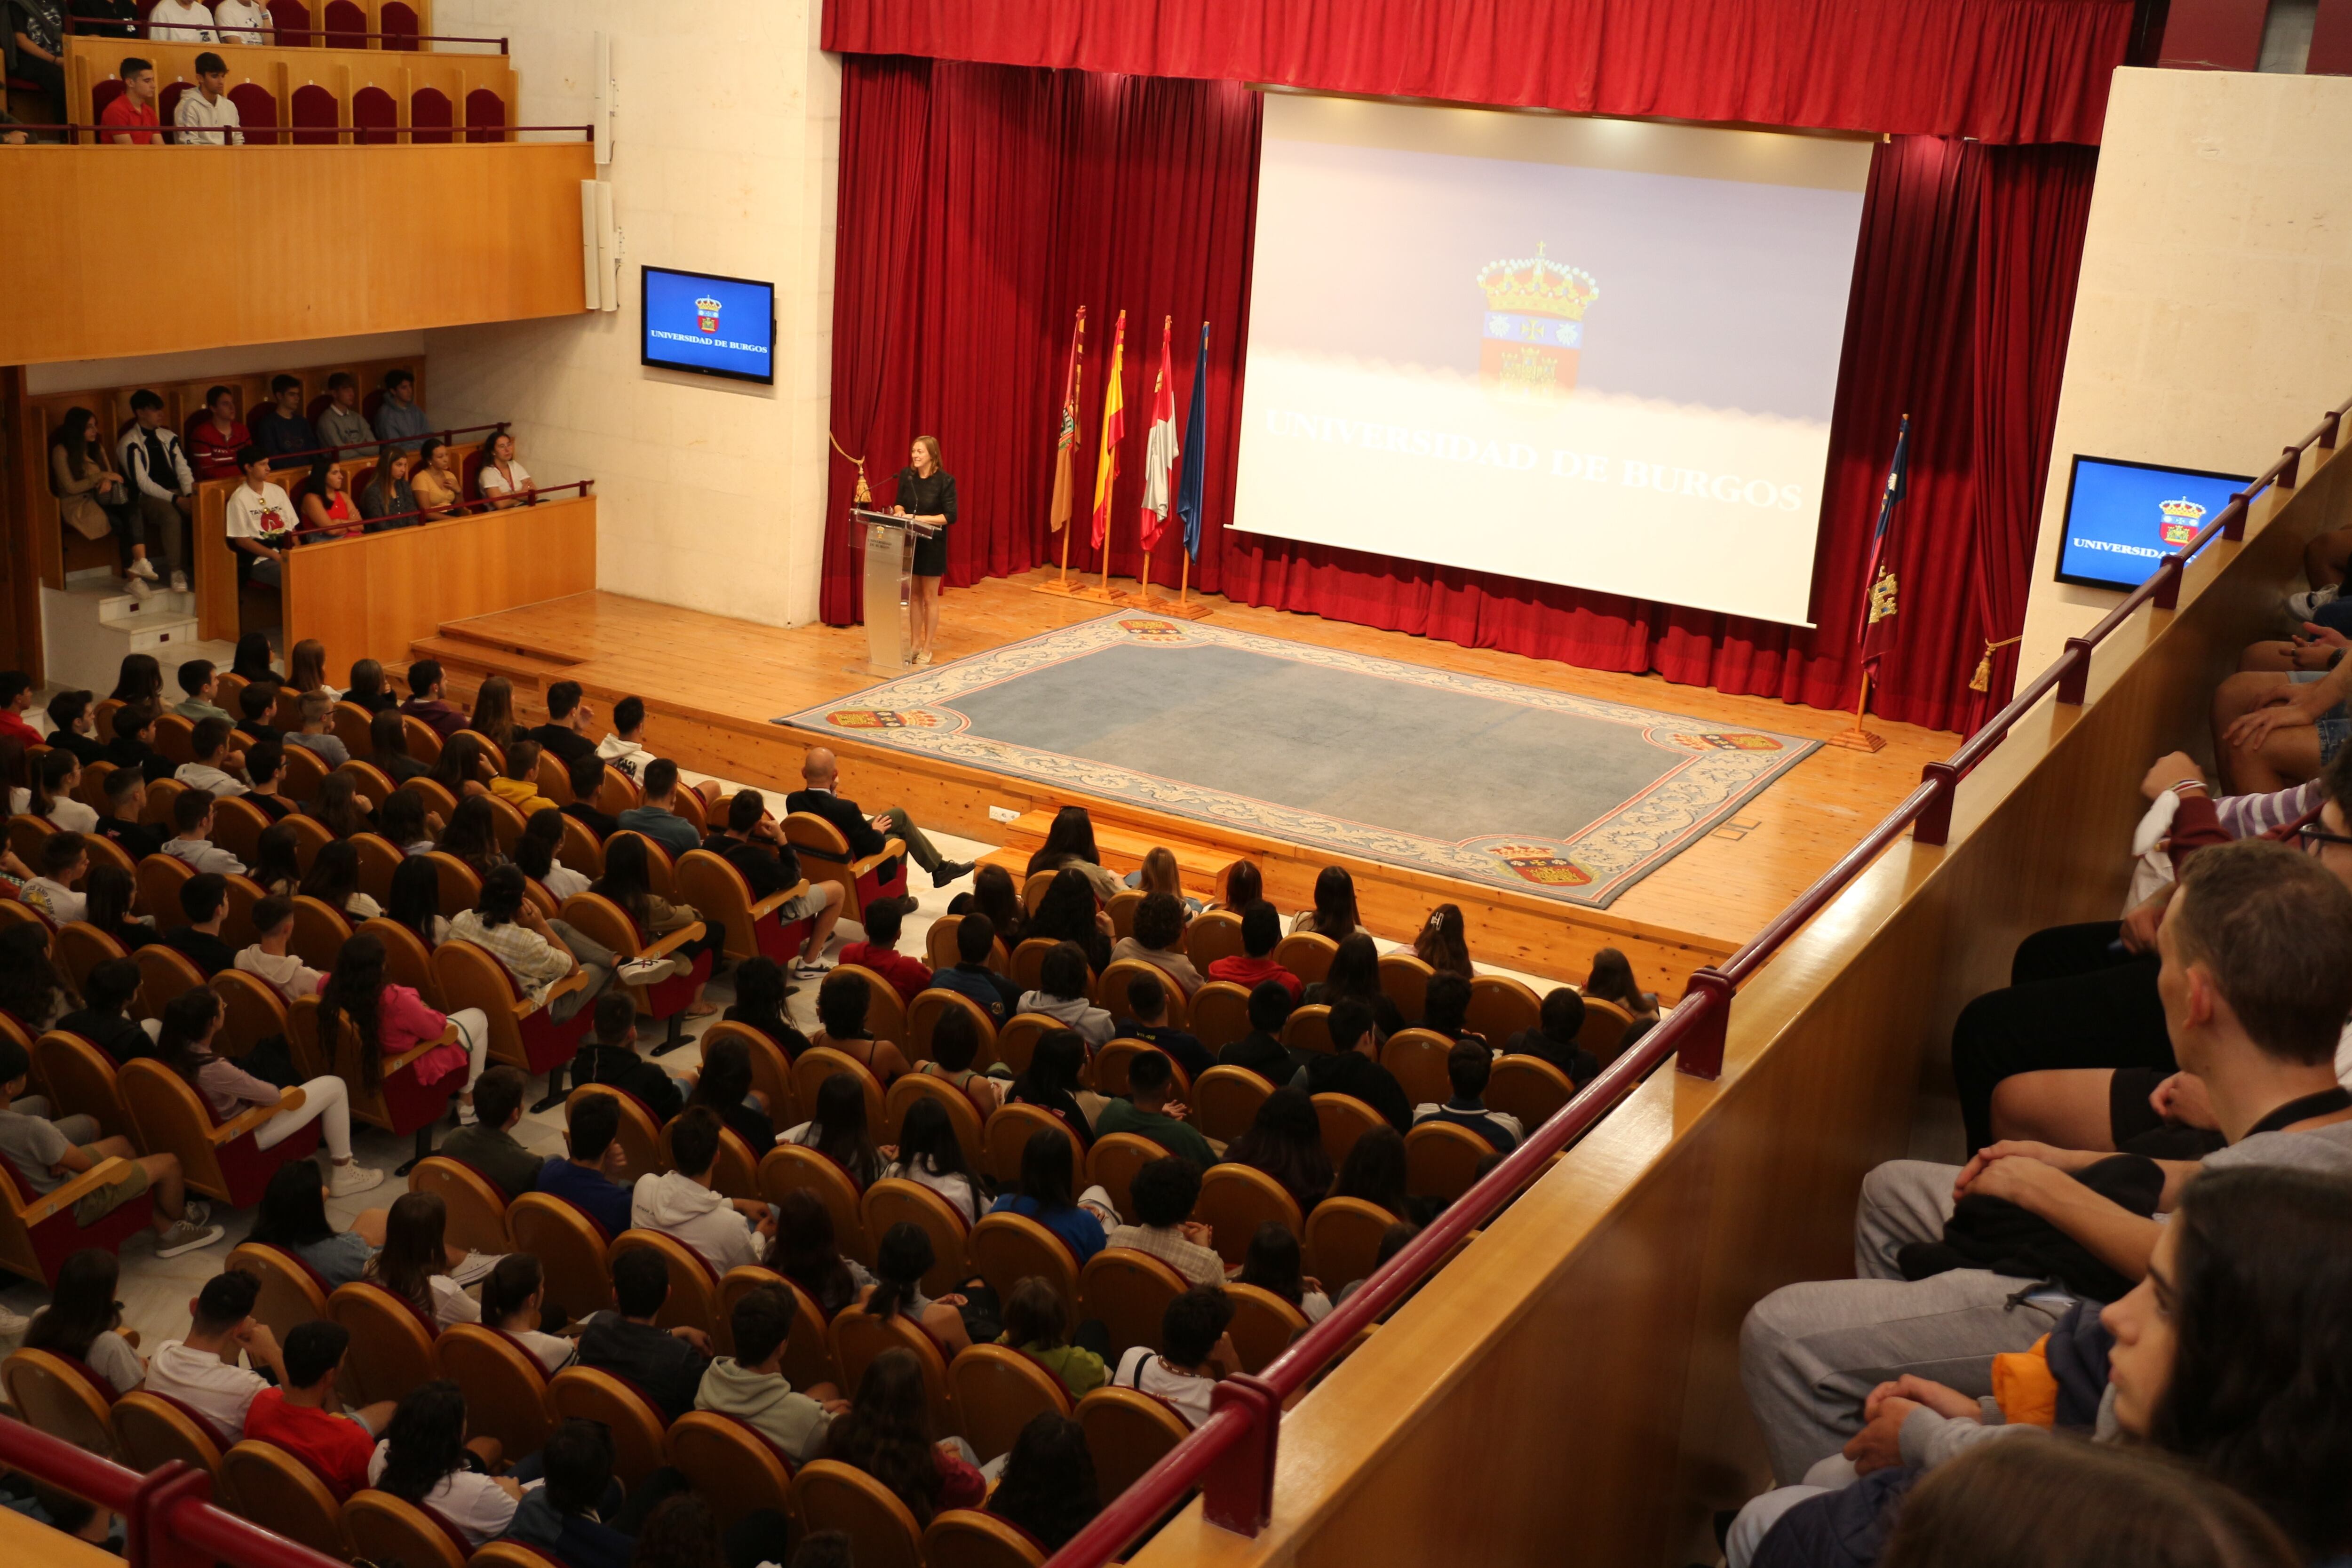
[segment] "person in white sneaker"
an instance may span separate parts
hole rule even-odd
[[[122,434],[117,449],[118,464],[140,509],[142,531],[163,547],[173,591],[185,591],[188,583],[181,566],[185,541],[191,528],[196,479],[178,435],[164,423],[164,401],[154,391],[143,388],[132,395],[130,404],[134,421]],[[151,584],[155,581],[154,568],[146,553],[136,552],[125,574]]]
[[[98,1122],[85,1115],[49,1121],[46,1100],[22,1095],[30,1068],[29,1053],[16,1041],[0,1037],[0,1153],[21,1182],[36,1194],[47,1194],[112,1158],[128,1162],[128,1173],[110,1185],[89,1192],[74,1205],[76,1222],[85,1227],[143,1194],[153,1193],[157,1257],[167,1258],[214,1244],[225,1236],[225,1227],[208,1225],[209,1206],[187,1199],[181,1164],[173,1153],[137,1156],[125,1137],[98,1138]]]
[[[225,1122],[252,1106],[277,1106],[281,1108],[253,1132],[257,1148],[271,1149],[313,1121],[320,1122],[331,1162],[328,1194],[341,1198],[370,1190],[383,1183],[383,1171],[355,1164],[350,1139],[349,1089],[341,1078],[329,1074],[311,1079],[289,1092],[258,1079],[211,1050],[226,1013],[216,992],[202,987],[192,989],[165,1005],[155,1055],[195,1090],[216,1118]],[[301,1094],[300,1101],[289,1107],[284,1104],[288,1092]]]

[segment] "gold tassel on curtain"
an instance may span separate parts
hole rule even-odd
[[[1989,691],[1991,673],[1990,663],[1992,653],[2021,641],[2021,634],[1997,642],[1988,640],[1969,683],[1969,690],[1981,693]]]
[[[865,458],[849,454],[828,430],[828,437],[836,452],[846,460],[852,461],[856,467],[856,480],[852,504],[860,508],[872,508],[873,498],[867,484],[865,469]]]

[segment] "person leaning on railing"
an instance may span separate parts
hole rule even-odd
[[[516,439],[509,431],[499,430],[492,437],[486,460],[480,468],[477,480],[478,493],[492,510],[535,503],[538,490],[528,470],[516,457]]]
[[[244,481],[231,492],[226,503],[225,531],[231,549],[238,552],[242,576],[275,588],[282,584],[282,553],[295,545],[296,510],[283,488],[268,479],[271,458],[260,447],[248,443],[236,453]]]

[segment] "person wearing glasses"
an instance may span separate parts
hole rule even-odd
[[[2146,1046],[2138,1032],[2149,1014],[2162,1028],[2166,1004],[2154,989],[2156,931],[2179,884],[2170,881],[2116,922],[2055,929],[2029,937],[2018,954],[2019,984],[1972,1002],[1955,1031],[1954,1065],[1974,1152],[1980,1124],[1993,1140],[2021,1139],[2088,1151],[2135,1152],[2158,1158],[2196,1159],[2221,1144],[2202,1082]],[[2296,847],[2352,888],[2352,748],[2346,749],[2310,784],[2263,795],[2216,796],[2195,761],[2178,752],[2158,759],[2145,777],[2142,793],[2154,801],[2169,792],[2178,802],[2165,844],[2177,873],[2201,848],[2242,838],[2265,838]],[[2028,980],[2024,972],[2070,947],[2082,967],[2073,974]],[[2352,1083],[2352,1029],[2336,1057],[2338,1075]],[[2043,1026],[2017,1029],[2010,1009],[2038,1009]],[[2111,1008],[2110,1028],[2085,1027],[2085,1009]],[[2104,932],[2102,963],[2084,963]],[[2006,1039],[1984,1025],[2010,1025]]]

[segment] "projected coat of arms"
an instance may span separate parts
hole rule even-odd
[[[1481,331],[1480,381],[1486,389],[1539,395],[1565,396],[1575,389],[1582,340],[1584,314],[1601,292],[1591,274],[1547,258],[1540,242],[1533,258],[1493,261],[1477,273],[1476,281],[1488,301]]]
[[[2185,497],[2159,503],[2158,510],[2162,516],[2159,530],[2160,537],[2168,545],[2181,546],[2189,543],[2195,537],[2207,509]]]
[[[697,300],[696,303],[698,330],[704,334],[715,334],[718,331],[721,301],[706,295]]]

